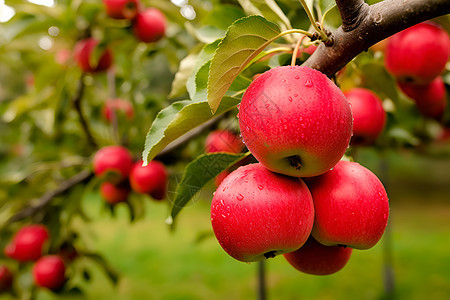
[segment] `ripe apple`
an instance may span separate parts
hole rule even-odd
[[[220,152],[237,153],[241,152],[243,150],[244,146],[240,137],[232,132],[228,130],[216,130],[209,133],[206,139],[205,144],[205,151],[208,153]]]
[[[13,275],[9,268],[5,265],[1,265],[0,268],[0,294],[8,291],[11,290],[13,281]]]
[[[85,72],[92,72],[92,73],[104,71],[108,69],[112,64],[113,57],[110,49],[105,49],[101,55],[97,63],[93,66],[93,61],[92,55],[99,43],[99,41],[93,38],[88,38],[78,41],[74,48],[74,58],[81,70]]]
[[[34,225],[28,225],[23,227],[17,231],[12,240],[5,248],[4,251],[6,255],[16,260],[21,262],[32,261],[36,260],[42,256],[43,249],[44,245],[49,239],[49,234],[47,229],[44,225],[36,224]]]
[[[137,15],[138,11],[138,4],[139,6],[138,0],[103,0],[105,7],[107,15],[112,18],[119,19],[133,19]]]
[[[384,232],[389,217],[389,204],[388,197],[381,181],[368,169],[355,162],[340,161],[333,169],[319,176],[305,179],[314,200],[315,215],[314,226],[312,232],[313,237],[322,244],[328,246],[343,245],[358,249],[368,249],[374,246],[380,239]]]
[[[226,170],[220,173],[220,174],[216,176],[214,182],[216,187],[218,187],[221,183],[230,173],[230,171],[228,170]]]
[[[118,203],[127,201],[129,193],[130,193],[130,188],[126,185],[122,185],[120,184],[116,185],[109,182],[103,182],[101,185],[100,189],[100,193],[103,199],[107,202],[112,205],[114,205]]]
[[[123,113],[129,121],[133,118],[134,114],[134,110],[132,105],[131,102],[127,101],[123,99],[118,98],[116,99],[109,99],[106,101],[102,111],[103,115],[103,117],[109,122],[113,121],[112,120],[112,116],[113,112],[113,110],[117,116],[117,113]]]
[[[141,41],[147,43],[156,42],[160,40],[165,34],[166,26],[166,19],[164,15],[161,11],[156,8],[150,8],[138,13],[136,17],[135,21],[133,25],[133,31],[135,36]]]
[[[446,88],[441,76],[438,77],[428,84],[423,85],[419,85],[408,83],[398,81],[397,83],[401,90],[408,96],[414,100],[416,105],[418,109],[423,115],[427,117],[432,118],[439,120],[443,117],[445,110],[447,100],[446,93]]]
[[[447,33],[437,24],[430,22],[424,22],[406,29],[396,34],[389,38],[385,54],[385,64],[388,71],[394,75],[399,81],[410,82],[417,84],[425,84],[430,82],[442,73],[449,58],[450,52],[450,39]]]
[[[335,273],[340,270],[346,265],[352,254],[352,248],[341,246],[326,246],[319,243],[311,236],[310,236],[304,245],[296,251],[284,254],[285,259],[295,268],[300,271],[308,274],[317,275],[329,275]]]
[[[311,231],[314,218],[314,209],[311,195],[307,187],[301,179],[286,176],[271,172],[259,163],[239,167],[224,179],[215,192],[211,204],[211,222],[214,233],[219,243],[228,254],[237,260],[247,262],[257,261],[294,251],[302,246],[306,241]]]
[[[319,71],[299,66],[280,66],[267,71],[257,78],[250,84],[242,98],[238,115],[240,128],[243,140],[250,151],[259,162],[272,171],[283,174],[296,177],[308,177],[322,174],[334,166],[341,158],[347,149],[352,133],[352,115],[350,105],[341,91],[332,81]]]
[[[48,255],[42,257],[37,261],[33,267],[32,272],[35,283],[39,286],[49,288],[47,289],[55,290],[59,288],[64,284],[65,280],[65,265],[63,260],[60,256],[56,255]]]
[[[167,193],[167,172],[165,166],[161,162],[152,160],[146,167],[142,166],[142,161],[134,164],[131,170],[129,178],[130,184],[133,190],[136,192],[144,194],[148,194],[156,200],[161,200],[165,198]]]
[[[125,147],[116,145],[114,146],[107,146],[102,148],[95,153],[93,160],[93,166],[95,175],[99,177],[107,175],[109,173],[113,173],[113,175],[108,181],[115,183],[119,182],[128,177],[133,164],[133,159],[129,151]]]
[[[351,140],[351,144],[372,144],[382,132],[386,123],[386,114],[383,108],[381,99],[374,93],[368,89],[360,88],[354,88],[345,92],[343,92],[351,106],[353,118],[353,136]]]

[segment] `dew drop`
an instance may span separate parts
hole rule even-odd
[[[222,198],[220,201],[221,206],[222,205],[224,205],[224,202]]]
[[[244,198],[244,196],[242,194],[238,194],[236,197],[236,198],[238,201],[242,201]]]
[[[313,85],[312,81],[309,79],[305,82],[305,87],[312,87]]]
[[[294,94],[294,97],[298,97],[298,94]]]
[[[293,99],[290,95],[288,98],[289,102],[292,102],[293,100]]]
[[[223,214],[220,215],[224,218],[225,218],[227,217]]]
[[[295,79],[299,79],[300,78],[297,74],[295,77]]]
[[[284,83],[285,81],[286,83],[286,79],[285,79],[280,80]]]
[[[262,185],[258,185],[258,189],[261,190],[265,189],[264,188]]]

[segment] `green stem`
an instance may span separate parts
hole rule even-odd
[[[314,17],[309,9],[309,8],[304,0],[299,0],[304,9],[305,10],[312,25],[316,31],[320,36],[322,40],[323,41],[325,42],[328,38],[328,37],[324,31],[317,26],[316,21],[314,18]]]
[[[291,62],[291,66],[295,66],[296,58],[297,60],[298,51],[304,37],[303,37],[299,39],[294,49]]]

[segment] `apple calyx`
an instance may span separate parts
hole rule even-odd
[[[295,169],[300,171],[302,167],[301,160],[300,156],[299,155],[296,155],[288,157],[289,162],[291,166],[295,168]]]

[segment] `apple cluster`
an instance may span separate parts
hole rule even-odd
[[[142,8],[142,5],[139,0],[103,0],[106,12],[109,17],[116,19],[126,19],[131,20],[132,24],[133,33],[138,40],[147,43],[151,43],[159,41],[165,34],[167,23],[165,16],[159,9],[153,7],[149,8]]]
[[[18,230],[13,237],[10,243],[5,247],[4,251],[5,255],[21,263],[25,263],[29,262],[33,263],[32,274],[36,286],[43,287],[53,290],[61,289],[66,281],[66,266],[73,257],[65,256],[62,252],[57,254],[46,254],[50,237],[48,230],[44,225],[38,224],[33,225],[27,225]],[[9,268],[5,265],[0,268],[0,292],[5,292],[11,290],[13,283],[13,274]]]
[[[165,198],[167,194],[167,171],[165,167],[161,162],[153,160],[147,166],[143,166],[143,161],[134,162],[133,158],[129,150],[122,146],[106,146],[96,152],[93,159],[93,167],[95,175],[103,180],[100,187],[100,194],[105,201],[111,205],[127,201],[130,193],[132,191],[142,194],[146,194],[157,200],[161,200]]]
[[[259,162],[239,167],[224,179],[215,191],[211,205],[211,222],[214,233],[219,243],[228,254],[239,261],[250,262],[266,259],[283,254],[289,263],[302,272],[319,275],[331,274],[343,268],[349,259],[353,249],[370,249],[381,239],[388,221],[389,211],[388,197],[380,180],[371,171],[357,163],[341,160],[349,144],[352,134],[352,111],[349,103],[340,89],[321,72],[306,67],[294,66],[284,66],[271,69],[255,79],[244,93],[239,109],[239,124],[243,141],[252,154]]]
[[[398,87],[409,97],[414,100],[419,111],[426,117],[441,120],[447,103],[445,86],[441,75],[444,70],[450,55],[450,39],[448,33],[437,24],[432,22],[424,22],[406,29],[396,34],[388,39],[385,55],[385,65],[388,71],[397,79]]]

